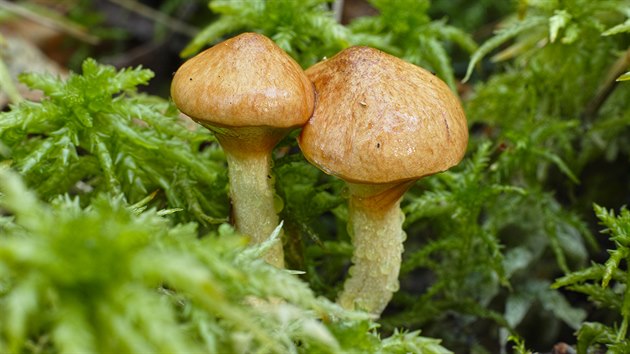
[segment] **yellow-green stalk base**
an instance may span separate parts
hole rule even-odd
[[[351,235],[354,249],[352,260],[353,264],[349,270],[349,276],[338,299],[338,303],[345,308],[363,310],[377,315],[381,314],[399,287],[398,278],[402,259],[403,245],[406,236],[402,228],[404,215],[400,209],[400,203],[402,195],[409,185],[381,186],[373,187],[349,184],[351,195],[349,203],[349,231]]]
[[[233,207],[233,219],[236,230],[251,237],[253,243],[258,244],[266,241],[278,225],[279,221],[274,205],[274,195],[273,180],[270,169],[271,157],[269,153],[240,154],[238,158],[226,151],[229,171],[230,189],[230,194]],[[281,239],[269,249],[264,258],[268,263],[280,268],[284,268],[284,254]]]

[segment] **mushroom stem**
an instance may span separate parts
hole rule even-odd
[[[380,315],[399,287],[398,277],[402,258],[403,245],[406,235],[402,228],[404,215],[400,209],[400,204],[402,196],[412,183],[403,183],[380,185],[365,185],[348,183],[350,191],[349,210],[349,222],[348,226],[354,249],[352,260],[353,264],[349,271],[349,276],[338,299],[338,303],[348,309],[358,309]]]
[[[267,240],[279,223],[274,204],[274,196],[273,180],[270,167],[271,157],[269,153],[259,153],[237,156],[225,150],[229,171],[230,193],[233,209],[234,224],[237,231],[251,237],[252,243],[259,244]],[[284,256],[282,243],[279,239],[267,252],[264,257],[266,262],[280,268],[284,268]]]
[[[229,128],[207,127],[213,131],[225,153],[228,164],[233,223],[237,231],[251,237],[252,243],[259,244],[267,240],[279,223],[275,205],[275,196],[274,181],[271,169],[273,148],[287,132],[286,129],[277,129],[266,127],[251,127]],[[267,252],[264,257],[266,262],[280,268],[284,268],[284,255],[282,243],[279,239]]]

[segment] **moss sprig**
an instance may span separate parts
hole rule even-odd
[[[618,214],[598,205],[594,205],[595,212],[601,224],[604,228],[601,232],[609,235],[609,239],[614,243],[614,248],[608,251],[609,257],[604,263],[593,263],[588,267],[578,271],[572,272],[556,280],[552,287],[557,288],[564,288],[587,295],[590,301],[599,308],[606,309],[612,309],[614,314],[609,323],[591,322],[585,322],[579,329],[577,335],[578,342],[577,349],[579,354],[586,353],[592,348],[603,346],[610,352],[617,353],[622,353],[630,349],[630,341],[628,337],[628,326],[630,318],[630,289],[627,285],[630,277],[627,267],[630,261],[630,211],[623,207]]]
[[[192,218],[207,223],[225,218],[227,197],[222,155],[215,152],[219,149],[211,144],[215,139],[204,131],[188,129],[184,121],[167,101],[136,93],[137,85],[146,85],[153,76],[152,71],[140,68],[118,70],[89,59],[82,64],[83,74],[74,73],[66,80],[45,74],[24,74],[20,79],[31,88],[43,91],[44,99],[40,102],[22,102],[10,111],[1,114],[0,137],[8,150],[3,160],[20,171],[29,185],[34,186],[39,194],[47,198],[66,193],[73,193],[86,200],[101,192],[122,193],[129,202],[133,203],[156,191],[164,191],[157,200],[164,200],[166,207],[190,210]],[[210,195],[214,198],[204,199],[201,195]]]
[[[346,311],[326,299],[316,297],[308,285],[289,272],[272,267],[259,259],[257,248],[246,248],[247,241],[227,225],[220,226],[217,232],[200,239],[197,235],[196,224],[174,224],[162,215],[166,212],[146,207],[147,199],[136,205],[128,205],[122,197],[96,196],[88,207],[82,207],[77,198],[61,197],[50,203],[41,202],[16,174],[3,167],[0,171],[0,206],[5,216],[0,224],[0,351],[5,352],[197,352],[245,351],[299,353],[313,352],[332,353],[355,352],[359,337],[368,352],[395,353],[410,347],[424,353],[450,353],[436,340],[420,336],[418,332],[395,335],[380,339],[375,325],[366,314]]]

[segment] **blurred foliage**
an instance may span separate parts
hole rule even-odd
[[[0,33],[0,88],[2,92],[6,93],[11,103],[16,103],[21,102],[22,98],[18,90],[15,85],[11,76],[10,71],[5,62],[6,58],[3,55],[7,45],[4,38]]]
[[[0,115],[0,154],[48,204],[36,201],[22,187],[19,202],[6,193],[0,236],[0,316],[12,319],[0,321],[0,347],[28,351],[67,351],[74,348],[151,351],[156,348],[250,351],[260,347],[262,352],[445,352],[436,341],[417,334],[443,339],[445,346],[456,352],[493,353],[512,346],[513,352],[548,351],[557,342],[577,343],[580,354],[603,346],[612,352],[627,353],[627,233],[630,217],[624,208],[618,216],[598,206],[595,213],[611,234],[609,261],[600,262],[610,244],[594,237],[593,203],[616,209],[630,200],[628,161],[630,157],[630,87],[627,82],[630,68],[630,0],[429,1],[425,0],[369,1],[380,13],[341,26],[332,19],[329,1],[252,0],[232,1],[210,0],[205,27],[183,52],[186,57],[244,30],[265,33],[305,67],[352,44],[372,45],[432,70],[462,95],[471,131],[469,154],[456,169],[418,181],[402,200],[407,235],[400,289],[379,322],[388,338],[380,338],[375,324],[361,314],[345,312],[318,295],[334,299],[344,279],[352,250],[346,229],[347,213],[343,183],[310,166],[298,152],[293,134],[277,147],[274,167],[277,193],[284,203],[282,208],[288,264],[305,273],[298,276],[266,267],[230,228],[216,225],[228,215],[224,157],[209,133],[187,128],[167,100],[134,92],[137,85],[146,84],[152,74],[140,68],[120,71],[88,61],[66,81],[40,75],[27,75],[22,80],[46,94],[43,103],[23,102]],[[162,323],[176,334],[173,343],[163,344],[153,324]],[[453,65],[472,51],[465,84],[456,82],[464,70]],[[130,202],[168,209],[168,216],[127,207]],[[83,304],[84,284],[105,290]],[[163,12],[174,11],[180,0],[162,2]],[[111,218],[112,230],[91,227]],[[285,299],[248,306],[252,299]],[[65,226],[54,233],[48,217]],[[58,245],[71,243],[83,251],[71,251]],[[32,214],[19,206],[31,199]],[[94,253],[112,242],[111,249],[98,256]],[[117,341],[100,344],[115,332]],[[3,186],[16,179],[3,175]],[[572,292],[588,295],[590,304]],[[81,333],[74,343],[68,332]],[[111,316],[103,315],[101,308],[111,309]],[[111,267],[111,274],[94,271]],[[594,305],[606,313],[593,313]]]
[[[377,0],[370,1],[379,12],[378,16],[358,18],[349,25],[352,32],[353,44],[360,44],[372,46],[389,52],[410,62],[433,71],[449,85],[455,91],[455,79],[451,62],[447,49],[446,43],[454,43],[466,51],[471,52],[476,51],[476,44],[466,32],[456,27],[447,25],[445,20],[432,21],[427,12],[430,6],[429,0],[401,0],[397,1]]]
[[[27,190],[17,175],[3,167],[0,171],[0,204],[5,215],[0,224],[0,352],[56,353],[131,352],[139,353],[160,352],[188,353],[195,352],[323,353],[370,352],[397,353],[410,351],[435,354],[449,354],[436,340],[420,337],[417,332],[398,332],[381,340],[367,314],[349,312],[322,298],[317,298],[307,285],[286,271],[266,264],[258,257],[265,246],[245,249],[246,239],[234,233],[231,227],[222,224],[217,233],[198,239],[195,223],[173,225],[155,209],[146,209],[146,200],[134,205],[127,205],[122,197],[96,196],[88,207],[82,208],[77,199],[62,196],[49,204],[43,203]]]
[[[588,314],[581,308],[575,307],[559,292],[549,288],[553,277],[584,267],[587,260],[599,250],[586,222],[589,203],[608,196],[599,188],[610,190],[627,200],[628,187],[623,181],[609,180],[607,185],[589,184],[595,173],[591,166],[601,163],[602,159],[627,161],[628,151],[623,142],[628,137],[627,121],[628,113],[624,106],[630,99],[630,91],[621,88],[605,92],[610,84],[610,73],[628,46],[628,38],[610,36],[606,31],[623,21],[630,8],[629,1],[520,1],[517,13],[500,24],[495,36],[487,40],[471,58],[467,78],[471,77],[472,71],[492,50],[499,49],[490,62],[480,68],[495,68],[490,72],[482,72],[483,82],[478,82],[465,108],[475,133],[472,145],[486,144],[489,138],[496,149],[485,175],[494,181],[523,189],[527,194],[502,195],[498,204],[485,203],[483,215],[478,223],[494,225],[490,234],[502,240],[502,253],[510,285],[497,293],[491,300],[501,299],[504,308],[503,317],[513,330],[526,325],[526,321],[547,322],[543,329],[526,334],[526,339],[536,338],[531,343],[540,347],[542,337],[547,335],[547,340],[557,340],[558,328],[552,321],[561,321],[573,329],[578,329]],[[532,314],[537,308],[552,313],[553,317]],[[548,262],[550,255],[556,264]],[[502,342],[507,331],[502,331]]]
[[[378,16],[360,18],[352,22],[347,28],[336,23],[326,5],[331,0],[311,0],[299,2],[288,0],[265,0],[227,1],[216,0],[209,2],[210,9],[220,17],[204,29],[182,52],[182,56],[190,56],[201,50],[205,45],[214,43],[232,34],[247,31],[259,32],[271,38],[283,49],[306,68],[324,57],[330,57],[340,50],[350,45],[368,45],[384,50],[414,63],[435,71],[442,78],[455,90],[455,81],[450,59],[444,42],[454,43],[470,53],[476,49],[476,44],[467,33],[455,27],[447,25],[444,20],[432,21],[427,14],[429,1],[407,0],[393,1],[371,0],[372,5],[380,11]],[[408,11],[411,7],[415,11]]]
[[[326,5],[331,0],[304,0],[300,1],[284,0],[245,0],[241,1],[221,0],[212,0],[209,5],[211,10],[221,16],[200,32],[182,52],[181,56],[188,57],[196,53],[209,43],[215,43],[227,36],[246,31],[258,32],[271,38],[284,50],[304,66],[310,66],[326,55],[332,55],[347,45],[347,29],[336,22],[331,15]]]
[[[467,32],[480,31],[484,31],[488,26],[493,26],[495,22],[511,12],[514,9],[516,1],[478,0],[475,1],[459,0],[437,1],[433,0],[429,9],[429,14],[433,17],[446,17],[451,24]]]

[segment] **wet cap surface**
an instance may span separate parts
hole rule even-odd
[[[313,87],[300,66],[271,40],[262,35],[254,33],[245,33],[213,46],[185,62],[175,74],[171,87],[171,95],[176,105],[183,113],[204,124],[229,127],[265,126],[287,128],[303,125],[313,112],[314,96]]]
[[[351,47],[331,58],[316,64],[307,70],[307,75],[314,84],[317,94],[315,111],[299,137],[299,144],[306,158],[326,172],[351,182],[362,183],[389,183],[414,179],[446,170],[455,165],[463,158],[468,140],[468,133],[465,115],[458,99],[444,82],[426,70],[375,49],[366,47]]]

